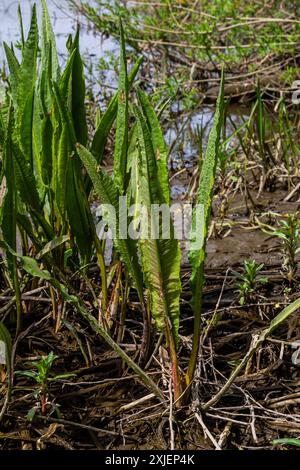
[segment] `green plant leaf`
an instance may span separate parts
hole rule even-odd
[[[17,142],[13,142],[13,151],[15,166],[16,184],[21,196],[23,202],[36,212],[40,212],[41,208],[41,203],[37,189],[37,183],[30,164],[25,157],[23,152],[19,146]]]
[[[39,279],[47,280],[47,281],[51,280],[51,276],[49,272],[40,268],[36,260],[30,257],[24,256],[21,257],[23,267],[27,273],[29,273],[31,276],[41,278]]]
[[[2,232],[2,236],[13,249],[16,249],[16,222],[17,200],[15,177],[14,163],[12,145],[12,106],[10,106],[9,111],[8,120],[5,133],[3,152],[3,166],[1,188],[1,194],[2,192],[0,208],[0,225]],[[8,256],[8,265],[12,278],[14,269],[11,256]]]
[[[16,371],[15,374],[17,376],[22,376],[30,378],[34,380],[38,379],[37,378],[37,372],[32,371],[28,371],[24,370],[26,371]]]
[[[300,439],[290,438],[284,438],[280,439],[276,439],[272,441],[272,444],[275,445],[281,444],[282,445],[290,445],[298,447],[300,447]]]
[[[158,329],[166,334],[169,329],[170,322],[172,326],[172,336],[176,344],[178,338],[179,318],[179,302],[181,290],[180,273],[180,264],[181,256],[178,241],[174,237],[174,231],[172,223],[170,218],[170,231],[169,238],[163,239],[159,234],[159,238],[140,239],[140,248],[142,256],[142,262],[146,285],[149,289],[151,302],[151,312],[156,323]],[[147,209],[147,220],[141,219],[142,231],[144,222],[151,228],[153,225],[153,219],[152,208],[154,204],[161,204],[165,203],[162,190],[157,179],[157,162],[155,156],[150,133],[146,121],[140,110],[135,108],[138,130],[138,140],[140,152],[138,171],[139,171],[140,198],[141,202]]]
[[[57,237],[51,241],[46,244],[40,252],[36,255],[36,259],[38,260],[42,259],[42,257],[54,250],[58,247],[70,240],[70,236],[69,235],[65,235],[63,236]]]
[[[58,82],[60,75],[60,70],[57,52],[56,45],[55,36],[52,27],[47,7],[46,0],[40,0],[42,8],[42,32],[41,49],[42,69],[48,69],[47,63],[49,55],[49,47],[51,52],[50,54],[51,60],[51,79],[56,82]]]
[[[194,325],[193,346],[187,376],[187,384],[191,381],[193,376],[198,352],[200,328],[202,296],[204,281],[204,264],[206,252],[206,242],[209,225],[211,211],[213,191],[218,155],[220,135],[224,104],[224,73],[222,73],[220,89],[215,112],[213,124],[208,141],[204,160],[202,164],[201,172],[196,202],[198,206],[193,210],[192,223],[193,234],[190,240],[191,247],[188,254],[190,264],[192,269],[190,283],[192,294],[192,306],[194,314]],[[203,213],[203,217],[202,238],[197,227],[197,222]],[[197,239],[197,237],[201,237],[200,246],[196,248],[193,246]]]
[[[95,234],[95,228],[93,219],[91,214],[90,207],[85,194],[81,177],[81,169],[77,167],[74,168],[70,165],[67,176],[68,186],[66,203],[68,203],[66,207],[71,229],[75,237],[75,240],[82,258],[81,262],[83,266],[88,263],[91,259]]]
[[[68,95],[70,95],[71,97],[72,85],[71,81],[73,66],[74,60],[75,58],[76,50],[77,49],[73,50],[69,57],[65,68],[59,82],[59,86],[61,94],[61,95],[65,101],[68,101]]]
[[[33,4],[30,29],[22,53],[22,61],[20,67],[18,90],[18,98],[17,102],[18,106],[17,111],[17,137],[20,141],[20,145],[24,153],[25,158],[30,162],[32,169],[33,167],[33,144],[32,140],[34,92],[36,80],[37,70],[38,35],[38,29],[36,11],[36,6]]]
[[[30,422],[32,422],[33,421],[35,416],[37,412],[37,408],[35,406],[31,408],[28,412],[26,416],[27,420]]]
[[[44,184],[48,187],[50,186],[52,177],[52,143],[53,129],[51,119],[48,113],[44,116],[40,130],[41,138],[42,143],[40,153],[40,171],[42,178]],[[38,148],[36,153],[38,155]]]
[[[12,249],[16,250],[17,236],[17,195],[15,175],[15,164],[13,156],[12,133],[13,118],[12,113],[12,104],[10,104],[4,142],[3,155],[3,177],[2,182],[5,186],[3,200],[0,205],[0,226],[3,238],[9,245]],[[15,291],[17,315],[17,326],[16,331],[18,335],[21,325],[22,306],[19,281],[16,260],[10,253],[7,253],[7,261],[12,285]]]
[[[115,214],[116,216],[114,220],[110,219],[111,214],[108,214],[108,222],[112,222],[116,221],[114,243],[116,248],[125,264],[136,288],[142,305],[144,304],[143,293],[143,276],[138,261],[136,245],[135,241],[129,238],[123,239],[119,237],[119,233],[120,223],[127,227],[127,220],[120,219],[119,202],[119,191],[111,177],[108,175],[98,167],[95,159],[89,151],[79,144],[77,144],[77,152],[85,167],[90,177],[101,204],[110,204],[115,210]]]
[[[202,246],[196,250],[190,250],[189,255],[189,260],[192,268],[191,279],[191,288],[193,296],[192,304],[195,313],[198,314],[201,304],[201,298],[203,283],[203,266],[205,258],[205,250],[206,240],[210,218],[212,202],[212,196],[217,162],[220,133],[223,109],[224,83],[224,78],[222,75],[222,80],[220,86],[220,90],[215,112],[213,126],[210,132],[207,147],[200,177],[196,203],[202,206],[204,211],[204,235],[202,239]],[[196,229],[195,210],[194,212],[192,225],[194,232]],[[194,235],[197,237],[198,233]]]
[[[76,135],[71,114],[66,103],[61,95],[60,87],[55,83],[53,83],[53,92],[63,128],[65,127],[65,137],[60,136],[60,145],[57,151],[60,156],[55,163],[55,172],[57,179],[54,183],[55,191],[58,198],[58,202],[61,211],[63,211],[65,205],[72,232],[74,234],[78,248],[82,257],[82,265],[90,261],[95,233],[95,229],[87,197],[84,188],[84,183],[80,164],[80,160],[75,158],[75,153]],[[68,187],[66,191],[66,181],[68,181]]]
[[[22,110],[20,113],[17,113],[17,117],[19,122],[18,132],[16,136],[20,143],[20,146],[26,159],[30,164],[32,169],[34,169],[33,150],[33,136],[34,114],[33,112],[34,108],[34,94],[35,92],[33,88],[31,91],[27,92],[27,97]]]
[[[164,138],[159,122],[158,118],[153,108],[147,95],[139,88],[137,88],[137,92],[140,104],[142,108],[143,113],[146,118],[150,133],[154,153],[156,158],[157,170],[157,175],[161,189],[163,198],[167,204],[170,204],[170,191],[169,187],[168,164],[168,152],[166,148]]]
[[[80,53],[79,48],[79,30],[78,28],[72,45],[71,53],[74,52],[74,55],[71,81],[72,79],[71,96],[71,109],[75,133],[76,135],[76,140],[80,143],[85,146],[87,142],[88,134],[87,124],[86,120],[85,93],[85,81],[84,77],[83,64]]]
[[[117,92],[113,97],[110,102],[106,110],[101,118],[99,123],[94,134],[91,146],[91,152],[95,158],[98,165],[102,163],[105,147],[109,133],[113,125],[117,115],[118,106],[119,92]],[[134,65],[128,77],[128,88],[131,88],[138,71],[141,63],[142,63],[143,57],[140,57]],[[85,180],[85,185],[87,197],[90,194],[92,183],[88,175],[87,174]]]
[[[56,163],[55,168],[55,172],[53,180],[53,188],[55,196],[55,200],[59,211],[64,221],[65,216],[67,197],[67,177],[71,170],[69,167],[69,158],[71,153],[68,136],[69,137],[67,126],[64,122],[62,127],[62,131],[59,140],[59,144]]]
[[[18,90],[20,79],[20,66],[18,61],[14,53],[13,49],[12,49],[4,42],[4,46],[5,52],[10,74],[9,81],[11,88],[13,101],[16,103],[18,102]]]
[[[126,186],[127,150],[128,146],[128,90],[129,90],[127,73],[126,54],[123,27],[120,19],[120,37],[121,41],[120,48],[120,67],[119,76],[118,99],[117,124],[115,141],[114,164],[114,180],[121,194],[125,194]]]
[[[24,48],[22,52],[22,60],[20,68],[20,79],[18,91],[19,91],[18,95],[19,105],[21,109],[24,109],[28,94],[33,90],[35,85],[36,79],[36,67],[38,44],[38,30],[36,10],[36,6],[33,4],[32,10],[32,14],[30,28],[27,39],[25,43]]]

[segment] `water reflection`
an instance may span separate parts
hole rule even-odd
[[[86,21],[82,15],[76,14],[70,10],[67,0],[47,0],[47,4],[53,27],[55,33],[58,52],[61,61],[64,62],[66,58],[66,43],[69,33],[74,34],[78,23],[81,27],[80,40],[80,48],[86,64],[90,73],[95,76],[89,78],[93,78],[94,84],[94,92],[99,87],[97,73],[97,66],[99,58],[111,53],[118,53],[118,44],[112,38],[102,38],[100,34],[95,34],[93,30],[88,26]],[[10,43],[16,43],[20,38],[20,32],[18,14],[18,0],[0,0],[0,16],[1,20],[0,35],[0,64],[4,62],[5,58],[3,45],[3,41]],[[32,4],[36,3],[37,7],[38,18],[40,18],[40,2],[32,0],[21,0],[20,4],[22,12],[25,34],[27,33],[30,22]],[[106,80],[112,85],[112,77],[109,73]],[[92,6],[93,1],[89,2]]]

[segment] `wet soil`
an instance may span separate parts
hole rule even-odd
[[[148,395],[136,376],[126,369],[119,358],[107,348],[71,310],[65,313],[65,319],[74,326],[81,341],[81,350],[77,339],[65,325],[55,333],[53,320],[47,304],[31,302],[27,314],[28,325],[32,325],[18,347],[15,370],[25,369],[28,362],[52,350],[59,356],[54,373],[74,372],[74,378],[57,380],[50,384],[46,417],[38,408],[35,420],[30,424],[26,418],[29,409],[39,403],[32,394],[34,385],[25,378],[16,377],[12,401],[1,427],[0,444],[2,449],[170,449],[170,426],[167,406]],[[216,448],[205,436],[203,430],[195,416],[195,408],[212,397],[250,346],[252,335],[261,330],[285,304],[289,303],[298,292],[295,288],[289,291],[280,271],[282,256],[278,241],[263,232],[253,222],[253,211],[249,214],[242,197],[237,195],[231,202],[223,223],[225,227],[218,235],[213,229],[207,246],[206,281],[203,303],[203,329],[197,374],[191,392],[191,403],[173,411],[173,422],[176,448],[199,450]],[[224,449],[247,449],[272,448],[272,439],[287,436],[296,437],[300,432],[299,404],[300,390],[299,365],[292,362],[293,344],[300,339],[300,318],[296,314],[271,337],[250,362],[244,372],[216,405],[202,415],[205,423]],[[233,270],[240,270],[242,261],[250,258],[265,264],[262,274],[268,277],[268,284],[259,291],[253,302],[242,307],[238,303]],[[257,205],[255,212],[262,222],[271,222],[264,213],[272,211],[282,215],[294,211],[299,205],[297,194],[292,202],[283,202],[288,192],[280,188],[272,192],[262,192],[258,198],[254,190],[252,197]],[[183,296],[179,354],[182,369],[186,368],[192,330],[192,318],[189,303],[189,269],[184,262],[182,269]],[[133,357],[137,357],[138,343],[142,328],[142,320],[134,295],[127,313],[125,337],[121,346]],[[147,373],[168,393],[165,372],[168,366],[165,350],[161,346]],[[219,224],[218,209],[220,205],[215,200],[212,227]],[[50,409],[57,405],[60,411],[59,416]],[[86,295],[87,305],[91,306],[91,299]],[[97,272],[94,279],[97,285],[98,279]]]

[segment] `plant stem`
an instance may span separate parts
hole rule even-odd
[[[197,304],[194,310],[194,323],[192,343],[192,349],[189,362],[188,369],[186,375],[186,382],[187,388],[193,379],[196,367],[197,360],[198,356],[199,347],[199,343],[201,328],[201,323],[202,301],[202,295],[204,280],[204,263],[202,262],[200,269],[200,273],[199,275],[201,279],[199,289],[199,293],[197,297]]]
[[[105,262],[102,248],[99,240],[96,233],[94,238],[97,256],[97,258],[100,270],[101,278],[101,297],[102,311],[104,312],[104,316],[107,309],[107,299],[108,295],[107,284],[107,276]]]

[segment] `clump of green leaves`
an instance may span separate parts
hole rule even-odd
[[[257,294],[257,289],[268,282],[268,278],[258,274],[263,270],[264,264],[259,264],[254,260],[245,260],[243,264],[243,273],[234,272],[234,273],[238,280],[235,285],[238,293],[240,306],[246,304],[244,303],[255,301]]]
[[[283,256],[283,262],[282,266],[284,275],[290,284],[295,280],[295,276],[297,271],[298,264],[296,260],[296,256],[300,251],[300,221],[297,212],[293,214],[289,214],[286,220],[279,220],[279,228],[274,231],[273,234],[280,239],[282,248]]]
[[[69,54],[65,67],[60,67],[52,28],[45,0],[41,0],[42,22],[39,33],[36,8],[33,4],[31,22],[27,38],[22,36],[21,59],[16,56],[14,47],[4,44],[9,72],[8,80],[9,86],[0,106],[0,148],[2,155],[0,179],[0,237],[15,251],[19,231],[23,254],[30,249],[52,272],[54,267],[64,274],[88,264],[96,256],[100,269],[102,281],[101,303],[105,311],[107,303],[107,284],[103,248],[98,240],[89,201],[92,180],[84,172],[76,151],[76,142],[89,147],[97,163],[101,163],[108,136],[118,114],[118,92],[113,98],[100,120],[95,120],[95,134],[89,142],[86,114],[85,93],[86,89],[79,43],[79,29],[73,38],[69,37],[67,45]],[[17,318],[17,334],[21,329],[22,309],[18,276],[15,256],[8,251],[7,260],[9,287],[13,288],[16,294]],[[141,61],[137,60],[128,77],[128,91],[132,84]]]
[[[140,64],[139,59],[128,74],[124,33],[121,21],[119,26],[121,42],[118,91],[101,117],[97,116],[93,137],[89,138],[86,116],[85,93],[85,81],[79,47],[79,31],[68,42],[69,57],[64,68],[59,65],[53,34],[45,0],[41,0],[42,12],[41,39],[38,30],[36,10],[34,5],[27,39],[23,38],[20,63],[13,48],[5,44],[9,74],[6,106],[0,109],[0,148],[4,149],[4,168],[0,179],[4,202],[0,211],[1,245],[6,252],[8,269],[13,282],[18,258],[24,271],[49,283],[54,312],[66,302],[72,303],[90,324],[139,376],[141,380],[161,398],[162,394],[150,379],[113,340],[108,321],[108,278],[104,261],[104,244],[98,239],[88,199],[93,185],[101,204],[108,204],[115,209],[117,224],[119,224],[119,196],[124,196],[127,204],[142,204],[147,210],[147,218],[141,218],[141,232],[148,235],[146,228],[151,226],[152,206],[171,203],[168,173],[168,153],[158,118],[146,93],[137,87],[137,104],[131,105],[129,92]],[[143,335],[141,341],[141,363],[145,363],[151,355],[152,316],[157,330],[164,334],[171,364],[175,401],[179,400],[184,390],[178,359],[181,281],[180,276],[180,247],[175,235],[170,213],[170,236],[166,240],[159,229],[159,237],[123,238],[117,228],[114,240],[115,257],[123,264],[126,277],[137,291],[144,322]],[[208,232],[223,112],[224,80],[223,75],[213,126],[201,168],[200,182],[196,203],[204,207],[204,238],[199,247],[189,252],[192,271],[191,286],[195,318],[193,347],[186,382],[191,384],[198,354],[206,239]],[[88,274],[86,267],[96,256],[101,274],[101,291],[98,323],[74,295],[74,280],[80,270]],[[49,383],[52,379],[51,368],[56,358],[51,352],[48,357],[31,364],[32,370],[24,372],[38,385],[35,394],[43,414],[46,410]],[[101,166],[109,134],[116,121],[112,177]],[[20,230],[24,257],[17,253],[16,233]],[[194,211],[192,224],[195,229],[198,214]],[[128,214],[127,227],[133,219]]]

